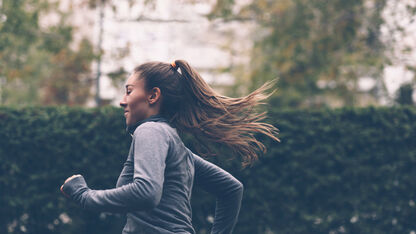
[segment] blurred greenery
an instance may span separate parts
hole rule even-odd
[[[263,135],[257,136],[268,147],[268,151],[251,167],[241,170],[238,160],[228,161],[229,150],[221,149],[219,156],[209,159],[227,170],[242,182],[245,188],[239,219],[234,233],[381,233],[409,233],[416,230],[416,179],[416,143],[416,109],[408,106],[390,107],[343,108],[335,109],[309,110],[271,108],[267,121],[279,129],[281,142],[275,142]],[[124,224],[123,218],[114,214],[88,212],[69,201],[60,193],[59,188],[67,177],[74,174],[83,174],[91,189],[103,189],[114,188],[128,151],[131,138],[125,131],[122,110],[111,107],[95,109],[60,107],[44,107],[16,108],[0,107],[0,114],[0,202],[0,233],[68,234],[73,233],[120,233]],[[214,214],[215,198],[195,186],[192,199],[193,224],[198,233],[208,233],[211,225],[208,218]],[[192,151],[193,137],[188,135],[183,135],[184,142]]]
[[[67,20],[68,14],[57,10],[58,3],[45,0],[3,0],[0,9],[0,16],[4,19],[0,23],[0,74],[1,92],[0,103],[8,105],[29,104],[56,104],[83,105],[91,95],[91,85],[93,81],[91,77],[91,63],[95,57],[91,42],[83,38],[76,49],[71,48],[74,29]],[[42,26],[39,21],[40,16],[51,12],[56,13],[60,20],[56,25]]]
[[[351,1],[339,0],[284,0],[278,1],[256,0],[249,1],[245,4],[232,0],[217,0],[214,8],[208,16],[211,20],[221,20],[225,22],[248,22],[256,25],[251,39],[254,45],[251,51],[251,60],[247,67],[236,66],[234,70],[237,80],[233,93],[239,95],[255,89],[268,80],[279,78],[278,89],[272,104],[283,107],[287,106],[294,107],[352,106],[379,105],[382,98],[387,98],[392,103],[391,99],[387,92],[383,74],[384,67],[390,64],[394,57],[390,51],[395,49],[395,42],[393,37],[403,30],[398,24],[388,27],[387,20],[382,13],[386,9],[388,0],[355,0]],[[408,16],[399,16],[411,19],[416,16],[416,6],[410,1],[395,1],[392,5],[406,5]],[[363,77],[369,77],[376,83],[371,90],[365,91],[359,89],[358,80]],[[390,31],[384,36],[381,31],[383,26]]]

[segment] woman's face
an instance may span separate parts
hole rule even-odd
[[[126,119],[127,126],[132,125],[141,120],[145,119],[149,111],[148,95],[145,89],[144,85],[144,79],[138,79],[138,73],[133,73],[127,80],[125,87],[126,91],[124,96],[119,105],[124,108],[124,115]]]

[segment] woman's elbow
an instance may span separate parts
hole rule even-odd
[[[237,200],[241,200],[243,196],[244,186],[240,181],[236,180],[232,187],[228,190],[227,194],[223,195],[229,199]]]
[[[134,197],[132,197],[133,201],[133,205],[135,209],[144,210],[152,209],[158,206],[162,198],[163,186],[158,184],[152,183],[146,180],[136,179],[135,178],[134,182],[137,186],[134,187],[133,191]]]
[[[161,200],[161,198],[162,192],[155,192],[155,193],[148,197],[148,205],[150,209],[152,209],[158,206]]]
[[[244,190],[244,186],[239,180],[238,183],[237,189],[238,193],[242,195]]]
[[[160,189],[156,189],[151,192],[149,192],[145,199],[138,204],[138,205],[142,207],[142,209],[152,209],[158,206],[161,200],[162,194],[162,190]]]
[[[228,196],[236,197],[240,197],[241,199],[244,189],[244,185],[238,180],[234,180],[234,182],[232,187],[233,188],[229,190],[229,194]]]

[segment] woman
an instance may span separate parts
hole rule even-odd
[[[254,133],[262,133],[278,141],[276,128],[269,124],[261,122],[265,113],[257,114],[252,108],[270,95],[264,95],[264,91],[270,87],[272,82],[267,83],[257,90],[245,97],[239,98],[231,98],[217,94],[185,60],[177,60],[171,63],[149,62],[136,67],[126,84],[126,92],[119,106],[124,108],[127,130],[133,137],[128,156],[117,182],[116,188],[103,190],[93,190],[88,187],[82,175],[70,176],[61,187],[62,193],[76,202],[84,208],[99,211],[126,213],[127,221],[122,233],[196,233],[191,223],[192,213],[190,200],[193,184],[215,195],[217,199],[214,221],[211,233],[232,233],[238,218],[243,192],[243,184],[226,171],[195,154],[186,147],[179,136],[177,130],[191,133],[202,145],[207,147],[207,143],[216,143],[228,146],[244,159],[244,167],[257,159],[257,149],[265,151],[264,145],[253,137]]]

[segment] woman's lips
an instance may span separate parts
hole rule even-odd
[[[128,112],[129,111],[125,111],[124,114],[126,116]]]

